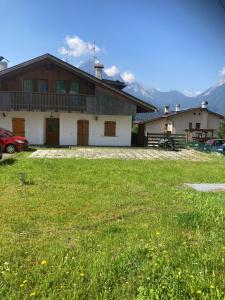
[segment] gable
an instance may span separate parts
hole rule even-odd
[[[11,72],[7,74],[2,78],[1,83],[1,90],[6,91],[23,91],[23,80],[30,79],[35,81],[40,80],[48,80],[49,92],[52,93],[56,93],[56,81],[59,80],[71,81],[75,81],[79,83],[80,93],[81,94],[94,95],[95,91],[95,85],[74,72],[69,71],[53,62],[48,59],[44,59],[43,61],[32,64],[20,69]],[[34,84],[34,92],[37,92],[37,84]]]
[[[99,79],[73,66],[50,54],[47,54],[40,56],[15,66],[7,69],[0,72],[0,90],[4,90],[1,87],[1,83],[7,76],[11,75],[15,76],[17,71],[21,71],[31,67],[34,67],[36,63],[44,62],[47,58],[47,61],[54,63],[62,68],[71,72],[72,73],[80,76],[80,78],[84,79],[91,83],[95,86],[98,86],[110,92],[112,92],[116,95],[121,97],[121,99],[127,100],[133,102],[137,108],[137,112],[152,112],[157,110],[157,108],[151,104],[150,104],[123,91],[121,91]],[[19,83],[13,85],[12,81],[15,80],[15,77],[12,79],[11,77],[11,83],[12,87],[19,87]]]

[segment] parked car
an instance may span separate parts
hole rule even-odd
[[[0,160],[3,158],[2,147],[0,143]]]
[[[218,153],[224,154],[225,156],[225,143],[222,145],[217,147],[215,151]]]
[[[6,129],[2,128],[0,128],[0,146],[2,147],[2,151],[5,152],[6,152],[11,154],[17,151],[17,152],[25,150],[28,146],[28,140],[24,137],[20,136],[16,136],[10,131]]]
[[[204,147],[204,151],[216,151],[216,149],[220,146],[222,146],[225,142],[225,140],[223,139],[219,139],[211,138],[213,139],[209,139],[205,144]]]

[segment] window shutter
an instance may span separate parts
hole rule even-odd
[[[34,90],[34,85],[33,80],[29,80],[27,79],[23,81],[23,88],[24,92],[31,92],[31,94]]]
[[[63,94],[61,93],[65,94],[66,92],[66,82],[63,80],[58,80],[56,83],[56,93],[60,93]]]
[[[41,93],[47,93],[48,91],[48,81],[46,80],[38,80],[38,92]]]
[[[105,136],[116,136],[116,122],[112,121],[106,121],[105,124]]]
[[[70,93],[73,95],[78,95],[79,93],[79,83],[75,81],[73,81],[71,82],[71,86]]]

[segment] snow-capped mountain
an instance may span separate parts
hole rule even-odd
[[[208,101],[209,105],[209,109],[219,113],[225,115],[225,82],[220,82],[216,85],[208,89],[202,93],[194,97],[188,96],[181,92],[175,90],[164,92],[154,88],[150,88],[145,86],[137,81],[127,82],[126,81],[127,87],[123,90],[147,102],[151,103],[157,107],[161,110],[163,109],[164,105],[169,105],[171,110],[175,109],[176,104],[180,104],[182,109],[200,106],[202,101]],[[93,61],[89,60],[78,65],[78,67],[87,72],[94,75],[94,65]],[[124,81],[119,73],[114,76],[109,76],[103,71],[103,78],[107,79]]]

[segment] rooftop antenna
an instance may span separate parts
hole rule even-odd
[[[97,61],[96,50],[96,43],[94,40],[93,42],[92,50],[93,54],[93,64],[94,66]]]

